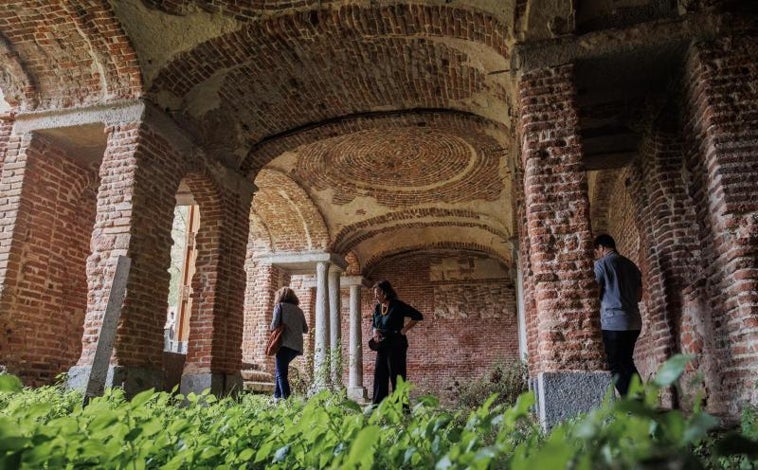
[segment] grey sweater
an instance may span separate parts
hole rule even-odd
[[[270,330],[274,330],[282,320],[285,326],[282,338],[282,346],[295,350],[302,354],[303,352],[303,335],[309,331],[303,311],[296,305],[288,303],[280,303],[275,307]]]
[[[641,317],[638,305],[638,296],[641,292],[641,273],[637,266],[629,259],[613,251],[596,261],[594,267],[595,277],[600,289],[601,311],[601,326],[602,330],[624,331],[641,329]]]

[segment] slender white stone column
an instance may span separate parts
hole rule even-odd
[[[340,306],[340,271],[335,267],[329,271],[328,280],[329,304],[330,350],[329,348],[330,367],[330,384],[334,389],[338,389],[342,387],[341,347],[340,342],[341,335]]]
[[[328,284],[327,273],[330,263],[322,261],[316,262],[316,294],[315,317],[314,360],[313,391],[316,392],[323,390],[327,387],[328,369],[327,355],[329,324],[327,290],[328,292]]]
[[[361,302],[361,284],[350,285],[350,327],[349,350],[349,381],[347,393],[348,398],[361,401],[367,398],[366,390],[363,386],[362,347],[362,335],[361,314],[360,310]]]

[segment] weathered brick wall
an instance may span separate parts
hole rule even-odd
[[[531,272],[526,274],[535,299],[537,322],[536,353],[540,371],[575,370],[600,370],[604,367],[599,328],[597,292],[592,269],[592,235],[590,230],[587,176],[583,169],[572,65],[526,72],[519,80],[519,136],[524,173],[526,223]],[[522,246],[520,253],[527,253]]]
[[[500,359],[518,359],[518,340],[515,287],[505,268],[491,259],[478,255],[440,253],[411,255],[393,258],[377,266],[370,274],[372,280],[388,279],[396,289],[400,299],[418,309],[424,316],[424,321],[409,332],[408,379],[418,387],[415,393],[434,393],[439,395],[456,381],[463,383],[483,376],[491,364]],[[372,391],[375,353],[366,346],[371,334],[371,317],[374,307],[372,290],[362,288],[362,318],[364,387]],[[342,338],[349,338],[349,318],[348,299],[344,296],[342,312]],[[343,343],[343,357],[349,357],[349,344],[346,339]],[[348,370],[345,364],[343,381],[347,384]]]
[[[758,174],[757,144],[758,130],[758,115],[754,112],[758,105],[758,64],[755,60],[758,50],[755,31],[747,31],[742,34],[695,46],[691,49],[686,66],[687,121],[686,126],[688,169],[694,176],[690,190],[695,201],[702,257],[703,277],[687,294],[685,305],[689,314],[710,316],[713,322],[712,337],[707,342],[714,345],[716,364],[712,367],[719,372],[721,388],[713,389],[708,401],[712,409],[738,413],[741,400],[758,401],[758,392],[753,385],[758,371],[758,259],[758,195],[755,184]]]
[[[247,281],[245,293],[244,324],[242,347],[242,361],[247,364],[255,364],[261,366],[267,362],[264,351],[266,342],[269,334],[268,329],[271,317],[270,307],[273,303],[274,295],[277,289],[281,275],[279,270],[269,264],[257,263],[252,258],[253,253],[250,249],[246,263]],[[249,244],[249,248],[253,245]]]
[[[192,280],[193,298],[186,372],[210,371],[231,374],[239,371],[242,354],[240,346],[243,339],[243,319],[245,282],[244,265],[249,227],[247,205],[215,184],[210,176],[200,173],[189,173],[184,179],[198,204],[200,213],[200,227],[195,239],[197,258],[195,262],[195,273]]]
[[[89,251],[89,237],[95,214],[96,171],[81,167],[55,145],[51,144],[43,138],[35,137],[27,148],[22,162],[9,163],[19,177],[21,204],[15,220],[16,239],[10,255],[15,261],[6,279],[2,315],[3,333],[0,337],[2,358],[12,372],[18,373],[27,385],[39,385],[51,383],[57,375],[74,365],[80,354],[82,329],[87,297],[85,270],[85,261]]]
[[[64,108],[138,97],[142,94],[142,76],[136,56],[129,39],[107,3],[101,2],[89,2],[81,6],[59,2],[45,2],[34,5],[34,14],[29,16],[26,2],[13,0],[3,1],[3,14],[0,18],[0,30],[7,41],[18,49],[14,54],[9,54],[8,61],[14,60],[17,55],[24,58],[23,67],[10,82],[12,93],[5,94],[21,101],[20,109],[30,109],[38,106],[42,109]]]
[[[209,174],[202,157],[186,149],[182,153],[167,140],[161,126],[166,125],[158,118],[154,123],[148,122],[116,125],[108,129],[108,143],[100,170],[101,180],[98,197],[98,209],[92,242],[93,252],[88,261],[89,300],[80,366],[91,364],[117,254],[127,254],[133,258],[114,353],[115,364],[157,371],[161,369],[163,345],[163,327],[167,305],[172,221],[176,192],[183,177],[196,195],[200,209],[200,229],[196,241],[197,257],[187,362],[185,368],[192,373],[234,373],[240,370],[245,275],[243,269],[247,239],[249,201],[241,201],[238,193],[224,186],[216,176]]]
[[[7,114],[6,116],[0,115],[0,172],[2,172],[6,151],[8,145],[14,122],[13,118]]]

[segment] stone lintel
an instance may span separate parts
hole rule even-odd
[[[131,397],[142,391],[152,388],[158,391],[163,390],[163,371],[159,369],[150,369],[130,366],[110,365],[107,372],[105,382],[105,387],[119,387],[124,389],[127,397]],[[68,375],[67,387],[85,393],[92,367],[90,366],[74,366],[69,370]]]
[[[372,286],[372,282],[368,279],[362,276],[341,276],[340,283],[341,287],[347,287],[356,285],[368,288]]]
[[[541,68],[558,66],[580,60],[604,57],[618,56],[635,49],[668,47],[688,43],[692,40],[700,38],[706,39],[715,36],[728,20],[728,18],[710,13],[711,14],[691,14],[681,19],[662,20],[633,25],[625,28],[607,29],[578,36],[563,36],[555,39],[521,44],[514,47],[511,58],[511,73],[526,72]]]
[[[109,125],[121,122],[134,122],[142,120],[146,111],[145,101],[137,100],[131,100],[122,102],[91,106],[84,108],[70,108],[17,113],[14,127],[14,133],[19,135],[34,131],[98,124]]]
[[[213,395],[221,396],[239,392],[243,389],[243,382],[241,373],[230,374],[206,372],[205,373],[187,374],[182,375],[180,388],[180,392],[184,395],[191,393],[199,394],[209,389]]]
[[[558,372],[540,372],[533,383],[537,400],[537,414],[543,430],[547,431],[560,422],[574,417],[581,413],[588,412],[600,406],[609,390],[613,386],[610,373],[606,371],[562,371]]]
[[[312,274],[316,272],[316,264],[320,262],[327,262],[338,269],[345,270],[348,264],[343,257],[336,254],[324,252],[289,252],[284,253],[260,256],[255,258],[255,261],[265,264],[270,264],[286,271],[291,274]]]

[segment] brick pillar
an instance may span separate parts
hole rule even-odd
[[[22,354],[25,348],[22,335],[18,334],[18,324],[22,319],[14,313],[15,289],[21,275],[22,260],[19,245],[20,233],[18,227],[19,215],[22,211],[22,190],[27,161],[27,151],[32,139],[31,133],[21,136],[10,135],[10,127],[3,125],[0,129],[0,154],[3,158],[3,164],[0,168],[0,358],[10,372],[17,374],[21,371]]]
[[[519,80],[519,96],[521,157],[523,161],[526,226],[531,272],[525,273],[535,301],[536,313],[536,350],[539,367],[536,379],[539,415],[544,427],[550,427],[556,422],[591,408],[600,403],[610,383],[610,375],[606,372],[599,331],[597,290],[594,279],[586,172],[583,167],[573,80],[573,66],[567,65],[525,72]]]
[[[707,362],[709,358],[702,357],[703,347],[701,332],[713,327],[705,324],[695,325],[692,318],[685,318],[683,293],[697,280],[699,252],[696,229],[692,222],[695,218],[694,205],[688,194],[682,144],[673,114],[668,113],[659,117],[654,127],[645,137],[640,147],[640,163],[631,167],[625,180],[629,194],[636,195],[632,200],[641,236],[640,268],[643,272],[645,300],[644,334],[638,343],[638,368],[651,373],[670,356],[681,352],[695,354]],[[678,391],[673,389],[663,397],[663,404],[679,408]]]
[[[269,334],[269,327],[272,319],[274,295],[279,286],[282,275],[281,270],[269,264],[258,263],[253,260],[251,251],[247,266],[247,280],[245,298],[244,329],[242,348],[243,362],[273,371],[273,361],[265,355],[265,347]]]
[[[5,158],[6,151],[10,142],[11,135],[14,122],[14,116],[7,114],[5,115],[0,115],[0,171],[2,171],[3,165]]]
[[[118,255],[125,255],[133,259],[106,385],[123,387],[128,395],[152,387],[160,389],[162,385],[163,327],[167,306],[172,222],[176,191],[182,174],[181,157],[171,153],[171,145],[143,121],[109,126],[106,149],[100,169],[100,185],[97,198],[97,213],[91,241],[92,252],[87,261],[88,298],[82,343],[82,353],[77,365],[69,371],[69,386],[83,389],[91,367]]]
[[[687,78],[688,120],[686,132],[691,144],[689,165],[696,178],[691,189],[697,202],[697,217],[700,222],[700,244],[704,247],[702,288],[705,292],[704,315],[711,315],[714,327],[711,340],[718,348],[716,352],[722,387],[709,398],[709,406],[726,409],[731,415],[738,416],[741,401],[758,402],[755,378],[758,374],[758,248],[758,191],[755,184],[758,179],[757,139],[758,135],[758,95],[754,92],[758,85],[757,38],[754,34],[745,34],[694,46],[690,53],[686,67]]]
[[[180,390],[185,394],[192,392],[199,393],[207,389],[216,394],[223,394],[242,389],[241,375],[245,293],[246,278],[244,269],[249,229],[249,214],[252,192],[248,195],[237,194],[224,187],[208,190],[197,183],[197,190],[193,187],[192,179],[188,178],[189,186],[200,208],[200,229],[195,240],[197,253],[196,270],[192,281],[193,299],[187,355]]]

